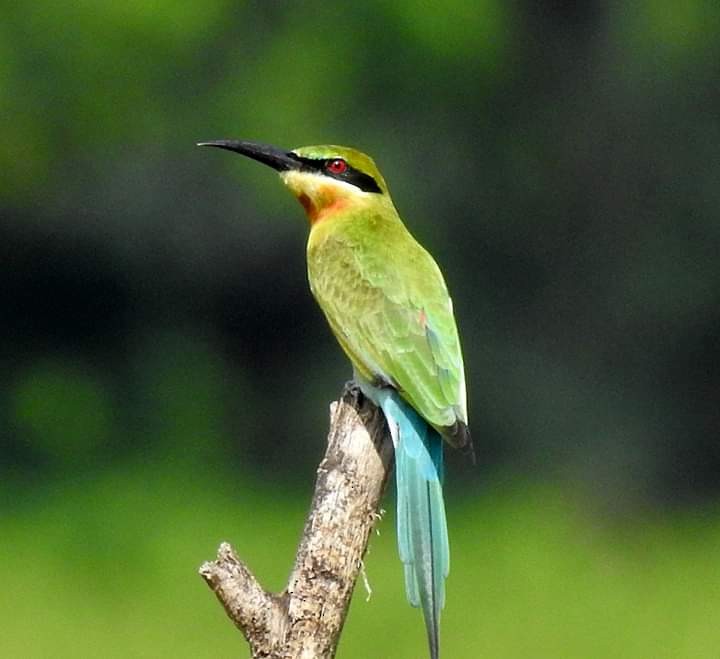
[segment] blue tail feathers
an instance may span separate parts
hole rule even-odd
[[[375,389],[371,397],[382,409],[390,426],[395,448],[395,464],[397,491],[397,530],[399,554],[404,566],[407,598],[414,607],[422,606],[432,659],[439,658],[439,620],[445,597],[445,579],[449,572],[449,543],[442,490],[443,458],[442,438],[393,389]]]

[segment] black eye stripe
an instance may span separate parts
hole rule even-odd
[[[335,174],[327,170],[327,164],[338,158],[320,159],[313,159],[296,156],[297,160],[302,164],[301,170],[321,174],[353,185],[366,192],[377,193],[382,193],[381,189],[373,177],[354,168],[348,162],[346,171],[339,174]]]

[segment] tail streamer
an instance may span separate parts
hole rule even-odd
[[[397,533],[400,558],[404,565],[406,592],[410,604],[415,607],[422,607],[432,659],[439,658],[439,618],[445,599],[445,580],[449,572],[449,544],[442,488],[443,464],[442,438],[393,389],[373,390],[374,398],[383,411],[390,427],[395,449],[395,465],[397,492]]]

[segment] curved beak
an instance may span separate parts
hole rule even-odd
[[[269,166],[278,171],[286,171],[299,168],[303,165],[296,155],[291,152],[268,145],[246,141],[228,140],[217,140],[197,143],[197,146],[204,146],[220,148],[236,152]]]

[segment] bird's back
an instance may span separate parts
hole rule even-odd
[[[377,209],[367,208],[334,216],[313,226],[309,237],[307,255],[310,286],[334,333],[360,375],[370,382],[393,385],[423,417],[453,443],[463,445],[467,421],[462,356],[450,299],[440,270],[428,252],[412,237],[392,208]]]

